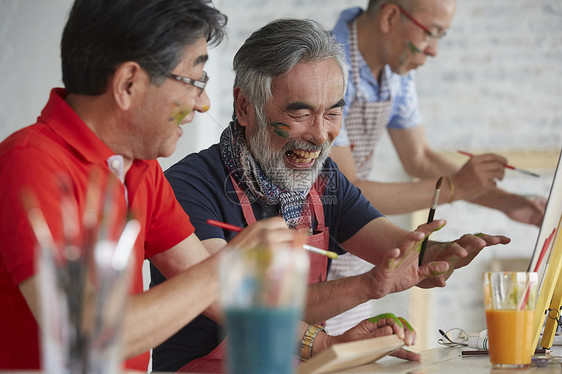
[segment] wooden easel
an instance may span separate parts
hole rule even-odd
[[[535,337],[533,344],[530,348],[536,347],[544,324],[545,326],[541,346],[544,348],[550,348],[554,339],[554,335],[557,327],[556,320],[548,318],[545,325],[545,318],[551,310],[559,312],[562,305],[562,277],[559,276],[562,269],[562,234],[560,234],[562,227],[562,217],[560,217],[557,228],[556,234],[552,242],[551,254],[547,264],[546,270],[535,308],[535,321],[534,325]]]
[[[559,318],[562,311],[562,276],[559,275],[560,270],[556,273],[557,279],[551,284],[555,284],[553,295],[548,308],[543,308],[542,319],[543,321],[546,316],[550,316],[546,320],[541,343],[541,347],[549,350],[552,346],[558,325],[557,320]],[[562,218],[561,218],[553,244],[552,253],[560,255],[562,252],[562,235],[559,233],[562,228]],[[537,304],[535,315],[535,319],[537,319],[539,311],[539,306],[544,304]],[[534,325],[539,328],[539,335],[540,333],[540,327],[542,327],[542,320],[540,325]],[[558,268],[560,268],[560,260],[558,263]],[[551,266],[549,264],[549,271]],[[545,283],[547,280],[545,277]],[[535,341],[535,347],[537,342]]]

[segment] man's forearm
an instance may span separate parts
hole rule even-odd
[[[509,207],[509,199],[511,194],[505,191],[498,188],[493,188],[486,192],[487,193],[482,194],[475,198],[468,200],[473,203],[483,206],[499,210],[505,213]]]
[[[315,324],[320,323],[360,304],[370,300],[368,286],[365,280],[370,274],[366,273],[361,275],[343,278],[331,281],[314,284],[308,286],[307,298],[304,315],[304,321],[310,324]]]
[[[146,292],[132,296],[127,309],[123,332],[123,356],[128,357],[133,357],[158,345],[183,327],[216,301],[219,293],[219,283],[217,271],[217,256],[213,256]]]

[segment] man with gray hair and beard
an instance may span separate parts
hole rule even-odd
[[[346,75],[345,59],[341,45],[319,24],[306,20],[283,19],[269,23],[249,37],[234,58],[234,109],[233,120],[222,133],[219,143],[196,154],[189,155],[168,170],[166,174],[179,202],[190,216],[197,235],[212,254],[224,246],[236,233],[208,225],[205,221],[212,219],[243,227],[267,217],[282,216],[291,228],[308,232],[310,245],[342,254],[348,251],[376,265],[370,272],[352,277],[326,282],[329,261],[325,256],[310,254],[311,263],[307,303],[303,319],[310,325],[309,331],[319,330],[323,321],[364,302],[417,285],[426,287],[443,286],[454,269],[466,265],[486,246],[509,242],[506,237],[485,235],[466,235],[451,243],[429,242],[423,264],[418,267],[418,247],[424,236],[446,224],[441,219],[422,226],[410,233],[384,218],[339,171],[335,163],[328,157],[331,144],[338,134],[342,125]],[[215,322],[202,315],[153,352],[154,370],[178,370],[184,364],[197,358],[214,359],[222,357],[222,337]],[[343,341],[361,338],[360,332],[350,336],[351,329],[340,337],[331,337],[323,333],[317,334],[312,353],[323,348],[329,339]],[[370,326],[368,321],[362,321],[358,328],[372,331],[380,326]],[[420,359],[417,354],[401,351],[399,356],[408,359]],[[162,278],[152,268],[153,282],[158,283]],[[197,367],[187,366],[192,372]]]

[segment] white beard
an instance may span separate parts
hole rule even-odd
[[[246,139],[249,148],[255,160],[260,166],[270,181],[283,190],[300,191],[309,190],[316,180],[326,159],[327,159],[332,143],[328,142],[321,146],[317,146],[307,142],[291,141],[285,145],[282,150],[276,152],[272,150],[272,146],[270,136],[267,125],[262,123],[256,123],[257,131],[250,139]],[[284,161],[284,157],[285,153],[293,149],[297,149],[311,151],[317,151],[321,149],[320,155],[315,161],[312,167],[306,170],[300,169],[293,169],[287,166]]]

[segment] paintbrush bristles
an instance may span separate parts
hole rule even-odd
[[[438,180],[436,184],[432,202],[429,212],[427,223],[431,223],[433,220],[435,212],[439,202],[440,188],[443,179],[442,175]],[[424,238],[420,248],[420,252],[418,262],[418,266],[422,266],[424,254],[427,246],[429,234]]]
[[[436,185],[435,189],[438,190],[439,190],[443,179],[442,175],[438,180],[436,184]]]
[[[436,185],[434,193],[432,202],[431,207],[432,210],[436,209],[437,205],[439,204],[440,186],[442,182],[443,178],[444,177],[440,177],[437,182]]]

